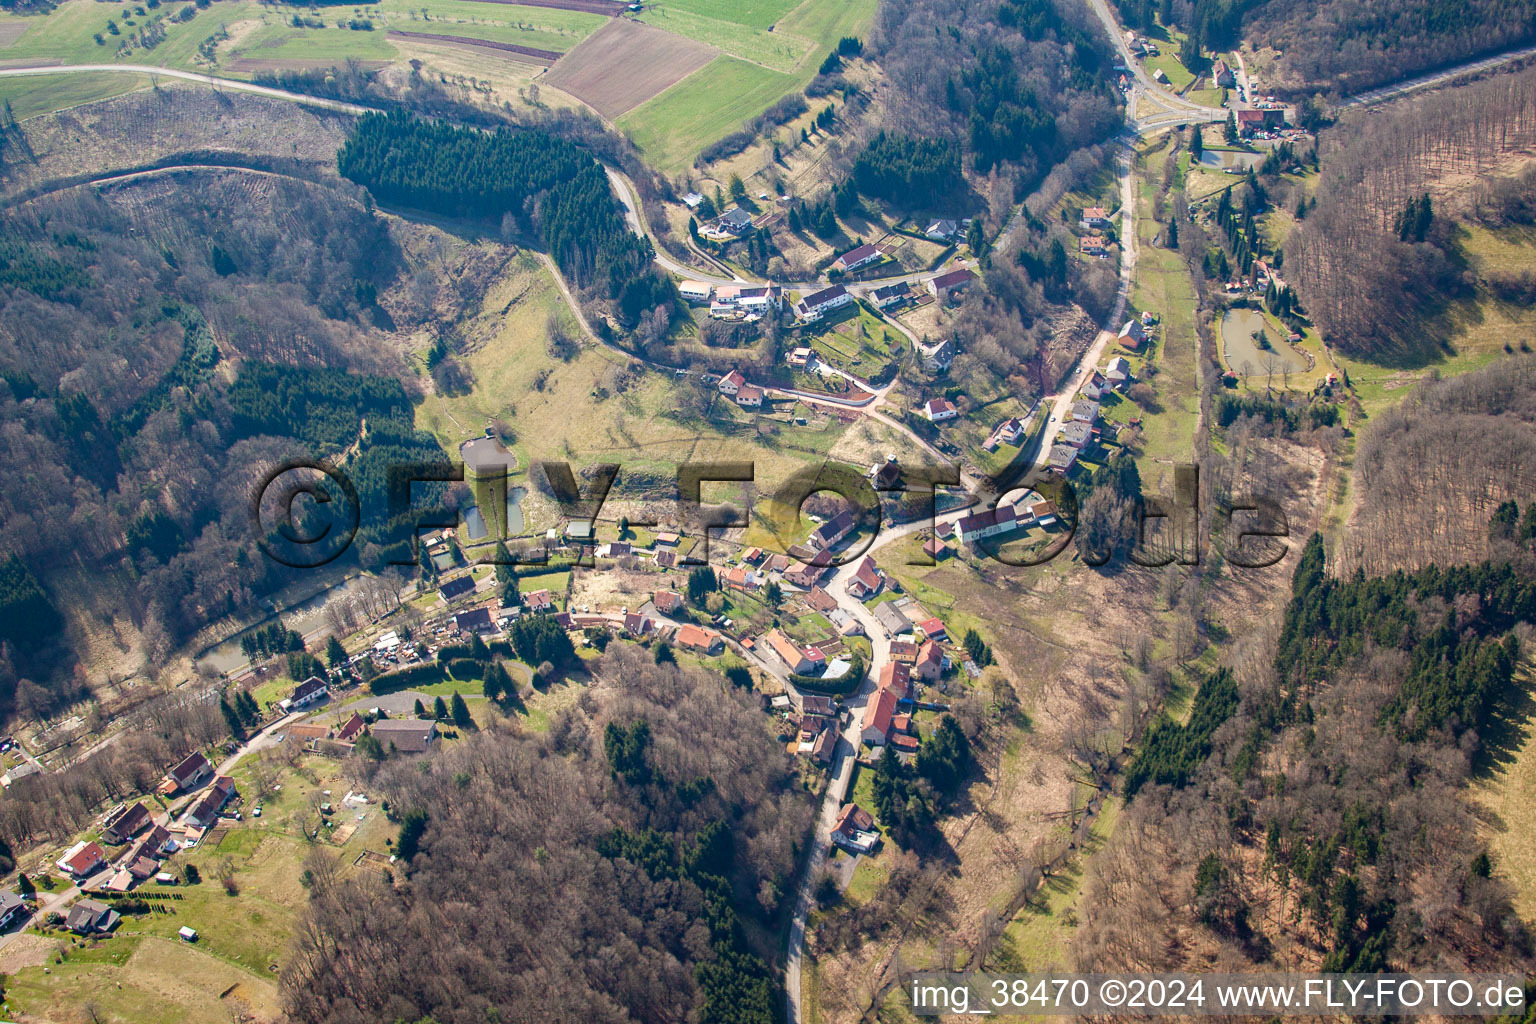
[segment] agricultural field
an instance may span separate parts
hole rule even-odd
[[[32,75],[0,78],[0,100],[10,105],[12,115],[19,120],[54,111],[108,99],[150,87],[150,76],[100,72],[81,74]]]
[[[678,172],[704,147],[757,115],[796,86],[793,76],[729,56],[720,56],[655,98],[631,111],[618,122],[657,168]]]
[[[617,118],[709,64],[716,54],[714,47],[625,19],[615,19],[562,59],[542,81],[575,96],[606,117]]]

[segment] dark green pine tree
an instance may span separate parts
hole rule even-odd
[[[238,741],[244,741],[247,737],[246,729],[235,709],[230,705],[227,699],[220,697],[220,711],[232,736]]]
[[[451,718],[456,727],[463,729],[467,729],[473,724],[473,720],[465,701],[459,692],[455,691],[452,697],[450,710]]]
[[[346,651],[337,637],[331,636],[327,642],[326,651],[327,661],[330,667],[334,669],[339,667],[346,663],[348,656]]]
[[[441,695],[434,698],[433,713],[434,720],[441,721],[447,720],[449,716],[447,706]]]

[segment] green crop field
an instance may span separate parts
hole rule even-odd
[[[794,72],[819,44],[800,36],[779,31],[771,32],[728,21],[686,13],[670,7],[658,7],[644,12],[639,19],[655,27],[712,45],[731,55],[783,72]]]
[[[149,76],[104,72],[93,73],[23,76],[0,78],[0,99],[10,104],[13,116],[22,119],[48,112],[106,99],[148,87]]]
[[[723,136],[759,114],[795,86],[795,77],[724,55],[646,103],[620,118],[618,123],[634,140],[656,167],[669,171],[681,170],[708,143]]]
[[[387,40],[385,31],[356,31],[344,28],[296,28],[286,23],[273,23],[263,26],[244,39],[234,52],[238,57],[298,61],[356,58],[366,60],[391,60],[399,51]]]
[[[765,29],[776,24],[782,18],[796,7],[796,0],[668,0],[665,6],[676,13],[738,23],[752,27]]]

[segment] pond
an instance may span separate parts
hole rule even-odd
[[[1251,309],[1238,308],[1230,310],[1224,315],[1221,326],[1221,334],[1226,362],[1239,375],[1246,376],[1305,372],[1310,365],[1306,355],[1289,345],[1279,331],[1258,312]],[[1269,347],[1265,348],[1254,335],[1265,337]]]
[[[363,585],[360,577],[354,576],[334,586],[325,589],[281,611],[281,618],[284,626],[307,636],[325,627],[324,610],[332,600],[348,595]],[[246,664],[246,659],[239,642],[241,637],[264,627],[274,620],[274,614],[199,654],[195,660],[199,670],[208,669],[218,673],[228,673]]]

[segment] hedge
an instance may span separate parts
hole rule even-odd
[[[410,688],[415,685],[428,685],[445,680],[445,674],[441,665],[433,663],[422,663],[379,675],[369,682],[369,690],[375,697]]]
[[[790,681],[798,690],[833,696],[846,696],[857,691],[865,676],[865,667],[862,655],[856,654],[852,659],[848,671],[837,680],[830,682],[822,678],[795,674],[790,676]]]
[[[468,658],[457,658],[449,661],[446,666],[449,674],[456,680],[463,681],[483,678],[484,666],[481,662]]]

